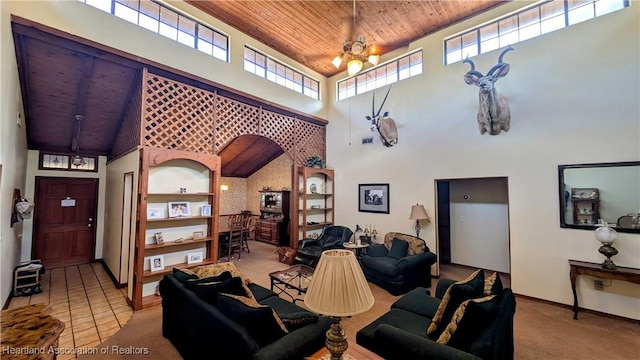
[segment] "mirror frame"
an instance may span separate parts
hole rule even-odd
[[[567,224],[565,219],[564,200],[564,192],[563,188],[564,180],[564,170],[568,169],[602,167],[615,167],[636,166],[640,166],[640,161],[630,161],[626,162],[598,163],[582,164],[558,165],[558,172],[559,206],[559,210],[560,228],[566,228],[588,230],[595,230],[598,226],[592,225]],[[619,228],[616,223],[615,231],[623,233],[640,233],[640,229]]]

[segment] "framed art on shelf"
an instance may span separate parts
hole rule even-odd
[[[162,233],[163,232],[158,232],[154,234],[154,238],[157,244],[159,244],[159,245],[164,243],[164,239]]]
[[[156,256],[151,256],[150,259],[150,271],[153,272],[163,270],[165,266],[164,265],[164,258],[161,254]]]
[[[207,205],[202,205],[201,210],[201,216],[210,216],[211,214],[211,205]]]
[[[204,231],[196,231],[194,232],[193,233],[193,239],[195,240],[199,239],[203,239],[205,238],[205,234]]]
[[[358,190],[359,197],[358,208],[359,212],[365,212],[389,214],[390,210],[389,205],[390,204],[389,197],[389,184],[359,184],[359,192]]]
[[[170,218],[177,217],[186,217],[191,216],[189,202],[168,202],[169,216]]]
[[[148,207],[147,210],[147,218],[150,219],[160,219],[164,218],[164,208],[160,207]]]
[[[187,254],[187,263],[190,264],[200,263],[203,262],[203,252],[201,251],[197,251],[199,252],[191,252]]]

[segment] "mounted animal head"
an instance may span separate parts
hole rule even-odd
[[[371,131],[377,130],[380,135],[381,141],[385,147],[391,147],[398,143],[398,131],[394,120],[388,117],[389,112],[384,112],[381,118],[380,114],[392,87],[390,86],[377,112],[375,110],[375,92],[373,93],[372,106],[372,115],[365,118],[371,122]]]
[[[482,92],[490,92],[494,90],[494,84],[498,79],[507,75],[510,69],[510,65],[506,63],[503,63],[503,58],[507,51],[514,50],[510,45],[502,51],[499,57],[498,63],[490,69],[486,76],[480,72],[475,70],[475,65],[472,60],[468,59],[463,60],[463,63],[466,63],[470,64],[471,68],[464,76],[465,84],[478,86]]]
[[[464,80],[466,84],[478,86],[480,88],[479,95],[479,103],[477,115],[478,126],[481,134],[489,133],[491,135],[497,135],[502,131],[509,132],[510,124],[510,110],[507,102],[505,98],[497,93],[494,84],[498,79],[507,75],[510,68],[509,64],[503,62],[503,58],[506,53],[514,49],[510,45],[500,53],[498,64],[497,64],[490,69],[486,76],[475,70],[475,65],[472,60],[466,59],[462,62],[470,64],[471,68],[464,76]]]

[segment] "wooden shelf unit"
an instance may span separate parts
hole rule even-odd
[[[145,147],[141,147],[140,152],[137,217],[136,240],[134,250],[134,264],[132,304],[135,310],[157,305],[161,303],[161,298],[155,294],[144,296],[143,291],[144,285],[158,281],[166,274],[171,273],[174,268],[189,268],[218,262],[219,195],[221,162],[219,156],[215,155]],[[160,191],[156,192],[148,192],[153,168],[166,165],[167,161],[184,160],[196,163],[195,168],[205,168],[208,172],[208,187],[206,191],[186,193]],[[198,202],[210,204],[212,215],[164,218],[158,219],[147,219],[147,208],[149,203],[156,201],[160,203],[170,202],[174,199],[185,201],[190,198],[197,198]],[[147,244],[149,225],[154,224],[152,228],[159,226],[175,229],[193,226],[194,223],[206,228],[204,239],[197,239],[189,238],[179,242],[169,240],[161,244]],[[166,263],[163,270],[155,271],[145,270],[145,258],[152,255],[164,255],[177,254],[197,245],[204,245],[203,261],[197,264],[177,263]],[[190,183],[187,177],[184,182]],[[181,167],[170,165],[176,168]]]
[[[310,232],[316,231],[321,229],[326,225],[334,225],[334,199],[335,195],[334,182],[334,170],[323,168],[313,168],[301,166],[295,169],[293,182],[294,186],[293,202],[295,207],[295,222],[292,228],[292,247],[297,247],[299,241],[308,237]],[[311,208],[311,206],[319,206],[316,208]],[[315,192],[311,191],[315,188]]]

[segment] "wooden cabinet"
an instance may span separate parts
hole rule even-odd
[[[151,148],[140,148],[140,172],[138,190],[137,223],[134,253],[133,293],[132,300],[134,309],[141,309],[161,303],[161,298],[155,294],[155,289],[160,279],[175,268],[188,268],[217,262],[219,197],[220,158],[215,155]],[[160,257],[162,261],[159,267],[152,266],[152,262]],[[160,234],[160,242],[156,234]]]
[[[264,190],[260,192],[260,205],[261,217],[256,222],[256,227],[255,236],[256,240],[265,242],[280,246],[290,246],[289,228],[290,220],[290,191],[276,191]]]
[[[296,216],[295,232],[296,236],[295,241],[296,248],[298,241],[309,237],[314,233],[319,233],[325,225],[334,225],[334,170],[323,168],[297,167],[294,173],[295,196]]]
[[[573,216],[574,224],[593,225],[598,223],[599,216],[599,190],[596,188],[573,188],[571,194],[571,198],[573,205]]]

